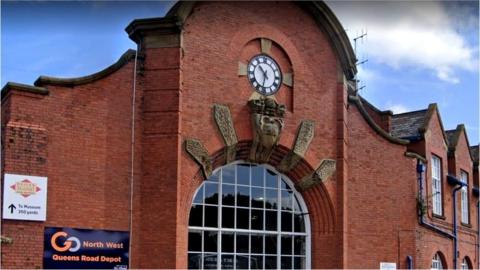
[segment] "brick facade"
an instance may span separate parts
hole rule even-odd
[[[458,140],[454,146],[447,140],[436,107],[430,107],[421,139],[407,140],[391,136],[391,113],[379,111],[370,104],[363,104],[351,89],[355,70],[353,53],[344,33],[339,34],[338,21],[324,3],[254,2],[203,2],[177,4],[164,19],[135,20],[126,30],[138,46],[138,55],[128,51],[116,64],[94,76],[73,79],[39,78],[34,87],[10,83],[2,90],[2,172],[45,176],[49,178],[47,222],[2,221],[1,235],[14,239],[12,244],[2,243],[1,266],[5,268],[42,268],[44,226],[132,231],[131,268],[187,268],[188,220],[193,195],[204,179],[199,166],[184,149],[185,139],[194,138],[202,142],[216,168],[225,165],[224,142],[212,116],[212,104],[223,104],[229,107],[238,139],[236,160],[246,160],[253,138],[247,103],[253,92],[245,76],[239,75],[239,62],[244,64],[262,51],[261,38],[273,41],[268,54],[277,60],[283,73],[293,73],[293,86],[284,85],[275,97],[279,103],[286,105],[285,126],[269,163],[276,168],[292,146],[297,135],[297,128],[303,120],[314,120],[315,135],[306,153],[297,166],[286,174],[296,185],[315,170],[322,159],[336,160],[336,171],[333,176],[302,193],[310,215],[311,227],[311,268],[378,268],[381,262],[395,262],[399,268],[407,268],[407,256],[412,256],[414,268],[429,268],[434,254],[439,251],[445,256],[446,267],[453,267],[453,240],[419,224],[417,209],[418,184],[416,168],[418,160],[426,161],[426,173],[423,177],[424,196],[427,200],[426,220],[445,231],[452,232],[452,188],[446,181],[447,174],[459,177],[460,169],[469,174],[470,224],[459,225],[459,263],[467,255],[474,267],[478,265],[477,210],[478,197],[472,193],[472,185],[478,181],[478,160],[474,165],[464,129],[459,129]],[[431,212],[431,175],[430,160],[433,153],[442,160],[443,216],[435,217]]]

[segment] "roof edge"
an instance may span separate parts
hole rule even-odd
[[[456,150],[460,137],[461,134],[463,133],[467,144],[468,150],[469,155],[472,161],[475,161],[470,150],[471,147],[469,142],[468,137],[465,126],[464,124],[458,124],[455,130],[453,131],[455,132],[454,135],[452,142],[452,144],[449,142],[448,148],[450,152],[454,153]]]
[[[410,143],[410,140],[403,139],[397,138],[392,136],[375,123],[375,122],[368,113],[364,107],[362,103],[361,98],[357,95],[358,96],[348,95],[348,100],[356,105],[364,119],[366,120],[369,125],[375,132],[389,141],[396,144],[402,145],[406,145]]]
[[[304,2],[300,1],[293,3],[298,5],[312,15],[319,28],[326,34],[331,43],[332,48],[338,58],[344,74],[350,80],[354,78],[357,71],[356,62],[357,60],[353,48],[343,27],[336,16],[324,1],[308,1]],[[130,38],[138,44],[147,31],[163,34],[169,34],[180,33],[183,25],[185,21],[192,11],[196,1],[178,1],[167,13],[164,17],[134,20],[127,26],[125,30],[128,34]]]
[[[12,82],[7,82],[7,83],[1,90],[1,100],[3,101],[4,98],[13,90],[30,93],[35,94],[43,95],[47,95],[49,94],[49,90],[43,87],[39,87],[20,83]]]
[[[51,85],[66,86],[73,86],[85,84],[101,79],[113,73],[118,70],[131,60],[135,58],[136,50],[130,49],[123,53],[117,62],[98,72],[86,76],[71,78],[62,78],[46,76],[39,76],[34,83],[35,86]]]
[[[449,145],[448,141],[443,124],[440,113],[439,112],[437,103],[430,103],[428,107],[425,117],[423,125],[418,130],[421,135],[424,136],[424,134],[428,129],[431,119],[434,113],[436,113],[437,114],[440,125],[442,132],[443,138],[447,146]]]

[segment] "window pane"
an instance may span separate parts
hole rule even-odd
[[[277,177],[277,175],[273,172],[267,169],[266,172],[266,187],[277,188],[278,188]]]
[[[276,231],[277,229],[277,212],[275,211],[270,211],[266,210],[265,213],[265,224],[266,228],[264,229],[271,231]]]
[[[226,184],[222,185],[222,204],[225,205],[229,205],[234,206],[235,204],[235,186],[231,185],[227,185]]]
[[[263,237],[262,235],[258,235],[255,234],[251,235],[251,253],[254,253],[263,254]]]
[[[288,256],[282,256],[281,259],[281,269],[292,269],[292,257]]]
[[[251,184],[252,186],[256,186],[263,187],[264,185],[264,168],[259,166],[252,166],[251,169]]]
[[[229,183],[234,184],[235,182],[235,166],[229,166],[222,168],[222,182],[225,183]]]
[[[294,257],[294,269],[305,269],[306,267],[305,262],[305,258],[303,257]]]
[[[250,166],[247,164],[239,164],[237,167],[237,184],[246,185],[250,185],[249,181],[250,177]]]
[[[249,263],[249,256],[247,255],[238,255],[237,253],[236,258],[236,268],[239,269],[248,269]]]
[[[250,218],[249,215],[249,211],[250,210],[246,209],[237,208],[237,228],[242,229],[248,229],[249,227],[249,222]]]
[[[193,203],[195,204],[199,204],[203,202],[203,192],[204,188],[203,184],[199,190],[198,190],[196,195],[194,199],[193,198]]]
[[[226,232],[228,233],[222,233],[222,252],[234,253],[234,233]],[[233,257],[232,259],[232,264],[233,262]]]
[[[281,230],[287,232],[291,232],[292,230],[292,213],[283,211],[281,213]]]
[[[294,214],[294,231],[297,232],[305,232],[304,217],[304,215],[302,214]]]
[[[217,232],[207,231],[205,231],[204,234],[204,252],[216,252],[217,250],[217,243],[218,241],[217,236]]]
[[[277,269],[276,258],[276,256],[265,256],[265,269]]]
[[[286,191],[282,190],[281,193],[281,209],[284,210],[293,210],[292,205],[292,201],[293,197],[291,191]]]
[[[188,268],[191,269],[200,269],[201,267],[201,254],[189,253],[188,254]]]
[[[189,221],[189,226],[202,226],[202,215],[203,211],[202,209],[202,205],[193,205],[190,212]]]
[[[218,204],[218,184],[216,183],[211,183],[205,182],[204,186],[205,188],[205,203],[208,204]]]
[[[202,237],[202,232],[198,231],[189,232],[188,245],[188,251],[201,251]]]
[[[205,206],[205,227],[217,227],[218,225],[217,218],[218,220],[217,206]]]
[[[305,255],[306,252],[304,251],[306,250],[305,247],[306,243],[305,236],[295,236],[294,239],[294,254],[297,255]]]
[[[265,191],[266,201],[265,207],[268,209],[277,209],[277,201],[278,195],[277,190],[270,189],[266,189]]]
[[[263,269],[263,256],[251,256],[250,261],[250,269]]]
[[[222,227],[225,228],[234,228],[234,217],[235,209],[231,207],[222,207]]]
[[[297,198],[295,197],[297,196],[292,196],[294,197],[293,199],[293,203],[294,211],[297,212],[301,212],[301,208]]]
[[[282,255],[288,255],[292,254],[292,243],[293,239],[292,236],[282,236],[281,239],[281,251]]]
[[[282,189],[284,189],[291,190],[291,189],[287,183],[285,179],[282,178],[280,182],[281,188]]]
[[[251,203],[252,201],[251,207],[258,208],[263,208],[264,206],[264,189],[262,188],[253,188],[252,186],[251,191]]]
[[[237,205],[240,206],[248,207],[249,205],[250,198],[249,191],[250,191],[249,187],[237,186]]]
[[[212,254],[204,254],[204,269],[217,269],[217,254],[215,253],[216,254],[210,253]]]
[[[247,234],[237,233],[236,237],[236,252],[239,253],[248,253],[249,251],[248,246],[249,248],[249,235]]]
[[[220,174],[220,170],[215,173],[216,174],[211,175],[208,179],[208,181],[217,182],[219,181]]]
[[[254,230],[263,230],[263,210],[251,210],[251,229]]]
[[[265,238],[265,254],[277,254],[277,236],[275,235],[266,235]]]
[[[234,255],[222,255],[221,260],[221,268],[224,269],[233,269],[234,267]]]

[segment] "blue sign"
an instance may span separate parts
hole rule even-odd
[[[129,258],[129,233],[120,231],[92,230],[85,229],[63,228],[46,227],[44,234],[44,245],[43,268],[48,269],[114,269],[123,270],[128,268]]]

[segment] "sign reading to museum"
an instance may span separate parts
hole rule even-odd
[[[3,211],[3,218],[6,219],[24,220],[39,221],[46,221],[47,182],[47,177],[30,176],[11,174],[5,174],[4,176]]]
[[[113,269],[122,270],[128,268],[129,254],[129,233],[121,231],[91,230],[85,229],[63,228],[46,227],[44,235],[44,247],[43,268],[48,269]]]

